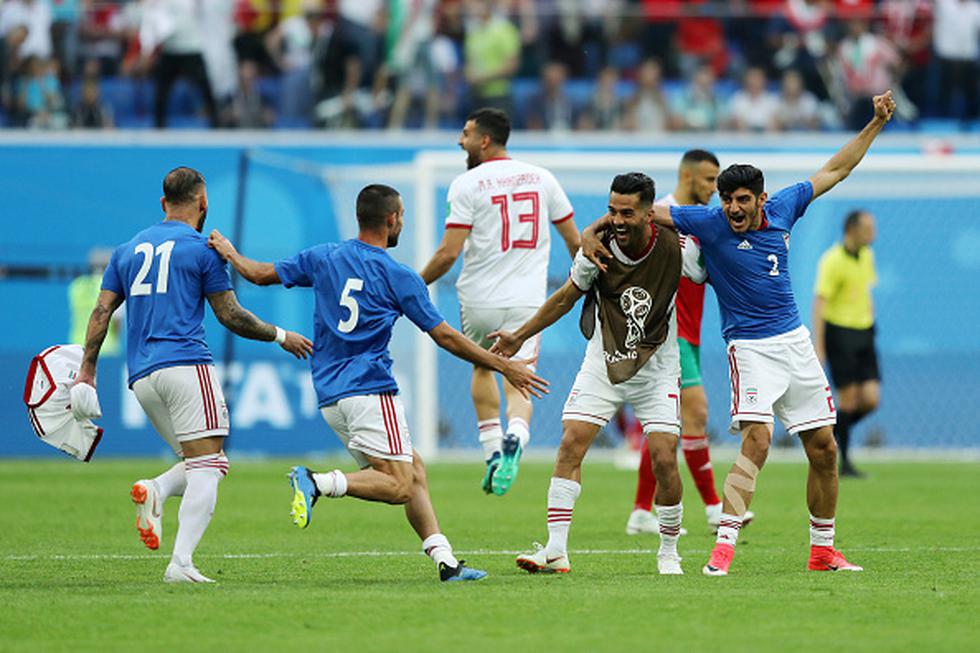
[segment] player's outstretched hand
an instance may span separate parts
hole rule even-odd
[[[532,361],[504,359],[504,368],[502,372],[513,387],[517,388],[526,399],[531,395],[539,399],[549,392],[548,387],[549,383],[534,373],[528,366]]]
[[[599,237],[591,229],[587,229],[582,233],[581,244],[581,250],[584,256],[595,265],[601,272],[607,272],[607,267],[603,259],[610,259],[612,254],[601,241]]]
[[[876,117],[886,122],[891,119],[896,107],[895,99],[893,99],[891,90],[887,90],[883,94],[873,97],[874,112]]]
[[[298,333],[290,331],[286,331],[286,338],[280,346],[286,351],[292,354],[299,359],[306,359],[312,353],[313,347],[313,343],[306,337]]]
[[[236,253],[236,249],[228,239],[216,229],[213,229],[208,238],[208,245],[216,251],[223,259],[227,260]]]
[[[510,332],[502,331],[494,331],[487,335],[488,339],[495,340],[490,350],[490,352],[509,359],[519,351],[524,341]]]

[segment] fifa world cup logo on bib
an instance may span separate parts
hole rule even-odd
[[[627,333],[624,344],[627,349],[634,349],[645,334],[645,320],[651,310],[652,298],[646,290],[640,287],[633,286],[625,290],[620,297],[620,305],[627,319]]]

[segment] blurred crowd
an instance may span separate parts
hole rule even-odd
[[[207,126],[229,128],[456,128],[467,111],[480,105],[508,109],[517,127],[535,130],[621,130],[647,132],[729,130],[757,132],[861,127],[871,114],[870,97],[890,87],[896,91],[900,121],[913,126],[925,119],[972,129],[980,115],[980,0],[309,0],[3,0],[0,6],[0,126],[38,129]]]

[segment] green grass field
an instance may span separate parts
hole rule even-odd
[[[309,530],[296,530],[288,516],[287,462],[259,463],[235,462],[222,486],[215,517],[194,560],[204,573],[220,580],[213,586],[169,586],[161,582],[176,528],[177,499],[168,502],[162,550],[145,551],[136,536],[128,490],[133,480],[157,473],[166,464],[158,460],[98,461],[88,466],[61,461],[0,463],[3,504],[0,527],[0,651],[311,650],[375,651],[664,650],[761,651],[966,651],[977,647],[980,464],[906,463],[866,464],[869,479],[842,483],[837,546],[868,571],[860,574],[804,573],[808,547],[803,464],[772,464],[763,471],[754,504],[758,520],[743,532],[730,577],[705,578],[699,573],[712,544],[696,493],[687,485],[685,525],[692,533],[680,540],[686,576],[660,578],[655,572],[655,536],[626,537],[623,530],[631,504],[635,475],[602,463],[586,464],[583,493],[576,507],[570,542],[572,573],[565,576],[530,576],[514,567],[514,553],[545,539],[545,495],[551,466],[527,463],[511,495],[486,498],[479,489],[481,465],[434,465],[429,477],[443,529],[463,558],[491,573],[484,582],[442,585],[398,508],[348,499],[319,501]]]

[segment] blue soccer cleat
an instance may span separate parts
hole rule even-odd
[[[305,528],[310,524],[312,507],[316,502],[318,494],[311,470],[303,466],[296,466],[291,468],[289,475],[290,484],[294,492],[291,505],[291,514],[294,524],[301,528]]]
[[[486,462],[486,468],[481,487],[486,494],[492,494],[492,483],[494,475],[500,463],[501,456],[500,452],[494,452],[490,458]]]
[[[450,567],[444,562],[439,564],[440,581],[444,582],[465,581],[474,581],[483,579],[487,576],[487,572],[471,568],[465,566],[465,561],[460,560],[457,567]]]
[[[507,492],[517,477],[522,450],[520,441],[517,437],[509,436],[504,438],[502,445],[502,457],[500,463],[492,477],[492,492],[500,497]]]

